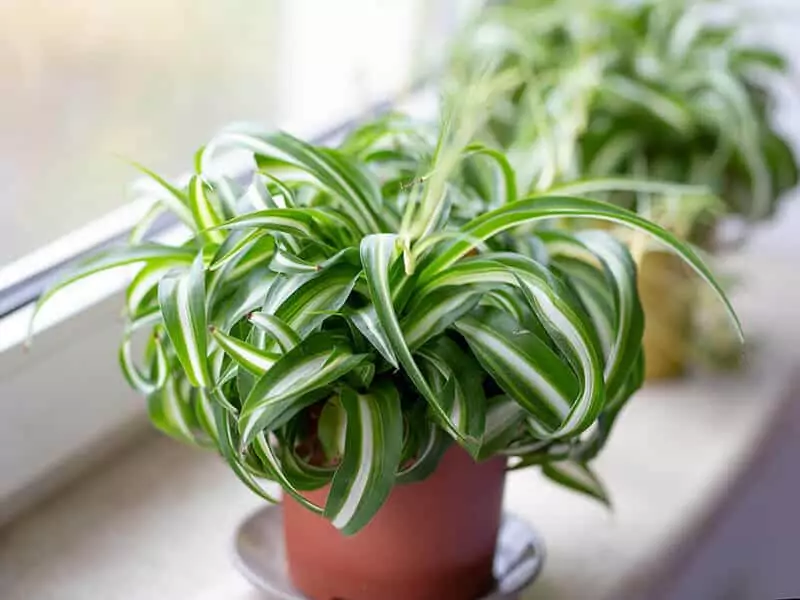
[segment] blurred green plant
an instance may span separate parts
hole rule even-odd
[[[679,0],[513,0],[488,7],[455,46],[450,72],[457,80],[477,69],[509,73],[518,82],[490,108],[492,113],[482,134],[485,142],[504,148],[516,170],[521,190],[549,190],[558,185],[587,178],[616,177],[678,182],[707,187],[724,202],[724,206],[707,194],[664,195],[656,189],[609,194],[611,201],[633,209],[695,242],[709,247],[716,219],[724,209],[753,221],[771,216],[782,193],[798,184],[797,158],[789,145],[771,124],[772,95],[769,80],[787,77],[786,59],[776,52],[742,41],[743,21],[732,14],[720,14],[720,9],[733,9],[731,2]]]

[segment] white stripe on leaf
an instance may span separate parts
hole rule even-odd
[[[366,355],[355,355],[343,348],[331,347],[331,340],[321,334],[321,338],[310,339],[282,357],[260,378],[244,401],[239,424],[242,446],[247,445],[260,430],[272,427],[277,419],[286,419],[288,415],[300,410],[309,402],[303,397],[312,392],[322,389],[359,365],[365,360]],[[315,349],[318,344],[321,348]]]
[[[152,349],[152,360],[147,373],[143,373],[131,356],[131,342],[130,333],[126,331],[119,352],[119,360],[123,374],[133,389],[145,396],[152,394],[164,386],[168,375],[168,368],[166,356],[161,342],[155,333],[150,342]]]
[[[383,381],[366,394],[358,394],[348,388],[342,392],[341,401],[347,416],[344,457],[334,476],[325,509],[325,516],[345,535],[355,534],[370,520],[387,499],[394,484],[403,448],[403,418],[399,394],[392,384]]]
[[[610,499],[602,483],[587,465],[575,461],[565,460],[545,464],[542,468],[543,474],[550,479],[573,490],[586,494],[610,506]]]
[[[355,428],[356,424],[360,427],[356,435],[360,435],[359,457],[354,477],[350,477],[350,484],[347,497],[338,512],[330,517],[332,524],[339,529],[345,528],[354,515],[367,489],[371,471],[375,462],[374,457],[376,440],[373,430],[373,420],[368,400],[363,396],[358,396],[356,400],[357,405],[358,419],[348,419],[348,430],[351,425]],[[347,413],[352,414],[352,408]]]
[[[178,277],[167,277],[160,282],[158,292],[160,305],[166,330],[175,351],[192,384],[197,387],[207,387],[210,383],[207,356],[207,340],[204,271],[202,263],[202,253],[200,253],[189,271]]]
[[[213,337],[224,351],[234,359],[235,361],[255,375],[262,375],[271,368],[274,363],[279,359],[280,355],[278,355],[266,352],[244,341],[228,335],[216,328],[212,328],[211,331]]]
[[[222,219],[213,206],[208,196],[206,183],[199,175],[193,175],[189,183],[189,206],[202,235],[212,242],[217,243],[221,243],[225,237],[224,233],[214,228],[222,223]]]
[[[350,318],[359,331],[380,354],[388,362],[396,369],[399,367],[397,359],[386,337],[380,328],[381,327],[376,314],[374,306],[370,306],[354,312],[350,314]]]
[[[282,352],[288,352],[300,342],[300,337],[293,329],[279,318],[264,312],[254,312],[248,315],[248,320],[255,326],[273,338],[281,348]]]
[[[406,342],[393,306],[391,287],[389,281],[389,268],[398,254],[397,236],[393,234],[375,234],[364,237],[360,245],[362,263],[370,294],[380,327],[379,331],[385,339],[385,344],[390,347],[411,380],[430,405],[442,424],[455,438],[463,441],[463,437],[442,406],[439,398],[432,390],[416,363]]]
[[[299,503],[307,509],[317,514],[323,514],[323,508],[318,506],[303,496],[300,490],[294,485],[286,474],[282,463],[278,454],[275,450],[267,435],[263,431],[255,437],[253,444],[256,452],[269,469],[270,473],[278,483],[280,483],[285,492],[291,496]]]
[[[702,259],[691,247],[663,228],[631,212],[607,203],[576,197],[540,196],[521,200],[477,217],[461,228],[467,237],[463,240],[458,240],[429,263],[420,275],[419,284],[424,285],[466,254],[475,246],[473,239],[485,240],[514,227],[543,220],[558,218],[590,218],[618,223],[649,234],[676,254],[710,285],[724,306],[740,338],[743,339],[741,324],[728,298]]]

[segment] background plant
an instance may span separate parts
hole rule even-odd
[[[545,190],[565,181],[617,176],[705,185],[723,199],[727,210],[753,220],[771,216],[781,193],[797,185],[797,158],[771,122],[772,92],[769,84],[787,78],[786,60],[776,52],[743,41],[744,22],[729,1],[641,0],[630,2],[599,0],[516,0],[488,8],[456,49],[451,70],[457,74],[483,68],[514,73],[519,82],[493,106],[483,138],[506,149],[519,174],[522,189]],[[699,243],[708,243],[708,229],[721,211],[705,194],[665,195],[655,188],[611,195],[614,202],[633,208]]]
[[[104,269],[133,264],[141,265],[126,293],[126,323],[120,350],[120,366],[131,385],[145,395],[154,425],[175,438],[217,450],[244,483],[263,498],[273,499],[263,480],[277,482],[286,493],[348,534],[357,531],[374,515],[394,485],[429,476],[446,447],[454,441],[479,460],[498,453],[512,458],[512,468],[537,465],[553,480],[606,501],[606,494],[588,464],[601,449],[619,412],[642,381],[642,315],[637,296],[635,266],[626,247],[605,231],[570,232],[535,228],[539,222],[577,218],[609,221],[646,231],[674,250],[722,295],[701,259],[671,234],[631,212],[604,202],[564,194],[518,196],[515,173],[503,153],[471,141],[489,96],[509,83],[496,77],[474,86],[435,130],[392,115],[369,123],[351,134],[337,149],[314,146],[286,134],[231,127],[196,153],[194,177],[181,189],[145,170],[162,189],[155,213],[165,207],[177,215],[189,233],[185,244],[167,245],[141,241],[149,221],[135,231],[130,244],[95,257],[42,297],[40,306],[66,285]],[[215,158],[235,148],[253,157],[253,171],[245,186],[220,174]],[[302,492],[331,484],[326,506],[313,505]],[[143,335],[145,348],[141,361],[133,360],[133,336]]]

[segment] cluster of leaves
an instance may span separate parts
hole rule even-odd
[[[141,241],[140,228],[131,244],[95,257],[42,297],[40,306],[64,286],[105,269],[135,264],[140,266],[127,291],[125,330],[120,351],[121,367],[131,385],[147,397],[152,422],[171,436],[217,450],[244,484],[271,501],[263,480],[276,482],[291,496],[347,533],[358,531],[375,514],[395,484],[419,480],[432,472],[448,444],[458,443],[478,461],[500,453],[511,458],[513,467],[540,465],[548,477],[603,500],[606,494],[588,464],[602,447],[620,410],[642,382],[642,313],[637,295],[635,266],[626,247],[605,231],[570,232],[536,227],[541,221],[581,218],[611,221],[650,233],[679,254],[724,297],[700,258],[671,234],[634,213],[604,202],[567,194],[518,197],[515,174],[505,155],[491,148],[469,143],[470,133],[446,124],[439,133],[394,115],[374,121],[351,133],[337,149],[312,145],[284,133],[264,133],[238,128],[225,130],[197,154],[192,180],[181,189],[149,172],[161,191],[155,211],[172,210],[189,231],[188,241],[173,246]],[[215,158],[232,149],[251,153],[255,165],[246,183],[219,176]],[[302,493],[331,484],[326,505],[314,506]],[[135,335],[144,336],[144,359],[135,361],[132,348]]]
[[[779,196],[798,182],[797,160],[791,148],[770,123],[772,95],[767,83],[787,76],[787,62],[777,53],[742,41],[743,21],[732,14],[721,15],[712,8],[733,9],[725,0],[618,0],[514,0],[487,9],[454,51],[452,71],[455,75],[480,69],[511,72],[519,81],[494,107],[483,136],[487,143],[505,148],[518,173],[522,189],[546,190],[557,184],[587,177],[628,177],[704,185],[725,202],[724,207],[709,201],[709,195],[691,194],[678,198],[651,191],[612,194],[613,202],[630,207],[699,242],[704,242],[708,224],[723,209],[756,220],[773,214]]]

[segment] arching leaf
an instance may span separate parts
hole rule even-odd
[[[394,483],[402,451],[402,429],[403,423],[400,400],[397,390],[391,384],[380,383],[368,394],[359,394],[346,388],[342,391],[341,400],[347,416],[347,420],[344,457],[334,476],[325,509],[325,515],[343,534],[350,535],[361,529],[374,515],[384,503]]]

